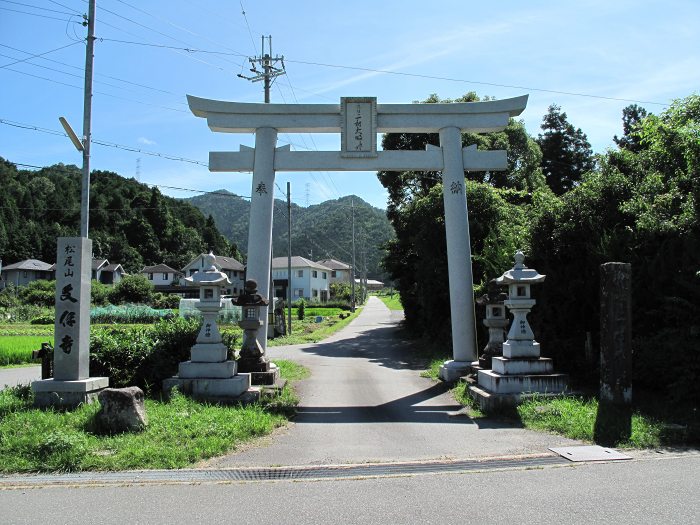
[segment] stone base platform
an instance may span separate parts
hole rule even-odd
[[[446,383],[451,383],[468,374],[469,374],[472,368],[472,363],[467,361],[458,361],[450,360],[444,362],[439,369],[439,378]]]
[[[246,403],[258,400],[260,395],[260,388],[251,387],[251,374],[240,373],[232,377],[226,378],[189,378],[173,377],[163,381],[163,391],[168,395],[175,387],[181,392],[198,400],[220,403]]]
[[[271,385],[275,385],[280,379],[280,372],[278,367],[274,363],[270,363],[269,370],[264,372],[250,372],[251,380],[252,385],[262,385],[266,386]]]
[[[507,413],[513,410],[517,405],[535,397],[540,398],[554,398],[563,396],[566,393],[518,393],[502,394],[490,392],[482,387],[475,385],[469,386],[469,394],[478,404],[480,409],[487,414],[503,413]]]
[[[553,373],[549,374],[520,374],[506,375],[500,374],[492,370],[483,370],[478,372],[478,383],[481,388],[490,392],[500,394],[535,393],[551,393],[558,394],[563,392],[567,389],[568,381],[568,376],[564,374]]]
[[[91,403],[97,400],[97,394],[109,386],[109,377],[91,377],[86,379],[69,381],[52,379],[48,379],[32,382],[31,388],[34,393],[34,405],[37,407],[46,407],[51,406],[65,408],[74,408],[82,404]]]

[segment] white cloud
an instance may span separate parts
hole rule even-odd
[[[140,144],[149,145],[154,145],[158,144],[154,141],[144,137],[140,137],[139,136],[138,141]]]

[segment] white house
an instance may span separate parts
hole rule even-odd
[[[327,302],[329,295],[329,282],[331,269],[328,267],[299,256],[292,256],[291,261],[292,279],[291,277],[292,302],[302,298],[313,301]],[[277,257],[272,259],[272,274],[276,297],[286,298],[289,284],[288,273],[288,257]]]
[[[178,283],[180,278],[183,276],[182,272],[176,270],[164,264],[159,264],[157,265],[144,267],[140,273],[146,277],[155,287],[168,287]]]
[[[0,276],[0,289],[4,289],[10,282],[16,286],[25,286],[36,280],[43,279],[50,280],[54,278],[55,266],[36,259],[28,259],[23,261],[6,266],[2,268]]]
[[[110,264],[107,259],[100,259],[92,258],[92,279],[100,282],[103,284],[116,284],[121,281],[122,278],[126,273],[120,264]]]
[[[245,268],[243,264],[231,257],[226,257],[215,255],[216,258],[215,263],[222,272],[226,274],[232,284],[223,290],[221,294],[237,296],[241,294],[244,288],[245,276]],[[204,258],[209,254],[201,254],[196,257],[187,265],[183,268],[181,273],[186,277],[190,277],[196,273],[205,269],[204,264]],[[185,281],[181,279],[179,285],[186,286]]]
[[[350,265],[334,259],[324,259],[324,260],[315,261],[321,265],[330,268],[331,272],[330,271],[329,283],[340,282],[352,283],[352,268]]]

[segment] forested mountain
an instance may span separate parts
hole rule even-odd
[[[157,188],[151,188],[132,179],[126,179],[114,173],[102,171],[92,171],[91,179],[89,236],[93,241],[94,257],[103,257],[114,263],[120,263],[128,273],[138,272],[145,265],[164,263],[179,270],[198,254],[210,248],[216,253],[240,258],[240,252],[219,233],[212,218],[208,219],[196,208],[189,203],[162,195]],[[29,258],[36,258],[49,263],[56,260],[56,238],[60,236],[78,236],[80,232],[80,200],[81,170],[75,166],[59,164],[36,171],[20,170],[12,163],[0,158],[0,257],[5,265]]]
[[[352,216],[354,202],[356,267],[359,272],[366,267],[369,278],[385,279],[386,275],[380,265],[384,252],[384,244],[395,236],[384,210],[375,208],[356,196],[347,196],[336,200],[331,200],[305,208],[292,203],[292,255],[298,255],[314,260],[332,258],[351,264],[352,260]],[[218,229],[243,252],[247,252],[248,229],[250,202],[223,190],[212,193],[198,196],[186,200],[201,210],[203,214],[212,216]],[[275,200],[273,232],[273,256],[278,257],[288,255],[287,203],[281,200]]]

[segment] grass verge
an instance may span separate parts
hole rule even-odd
[[[524,425],[528,428],[557,433],[573,439],[594,442],[594,427],[598,411],[598,401],[593,398],[571,397],[550,399],[539,399],[535,398],[524,403],[518,407],[518,413]],[[623,448],[652,448],[672,444],[680,444],[686,441],[687,437],[676,428],[637,412],[632,415],[631,428],[631,437],[627,440],[615,445]]]
[[[96,431],[94,420],[99,404],[85,405],[71,411],[43,410],[32,408],[32,393],[27,385],[0,391],[0,468],[0,472],[59,472],[89,470],[168,469],[188,467],[199,461],[233,451],[241,444],[269,433],[275,428],[285,424],[289,415],[293,413],[298,400],[292,388],[288,386],[279,394],[267,394],[259,404],[244,407],[215,405],[197,402],[177,393],[168,401],[149,399],[145,401],[149,424],[144,432],[102,435]],[[283,377],[289,379],[300,378],[309,373],[304,367],[288,361],[278,361]]]
[[[275,346],[312,343],[321,341],[346,326],[359,315],[361,310],[357,309],[355,313],[351,313],[347,318],[341,320],[338,316],[325,319],[322,323],[315,323],[313,319],[306,319],[302,321],[293,320],[292,333],[289,335],[268,340],[268,346]]]
[[[402,311],[404,309],[401,303],[399,294],[397,293],[390,296],[386,295],[376,295],[390,310],[398,310]]]

